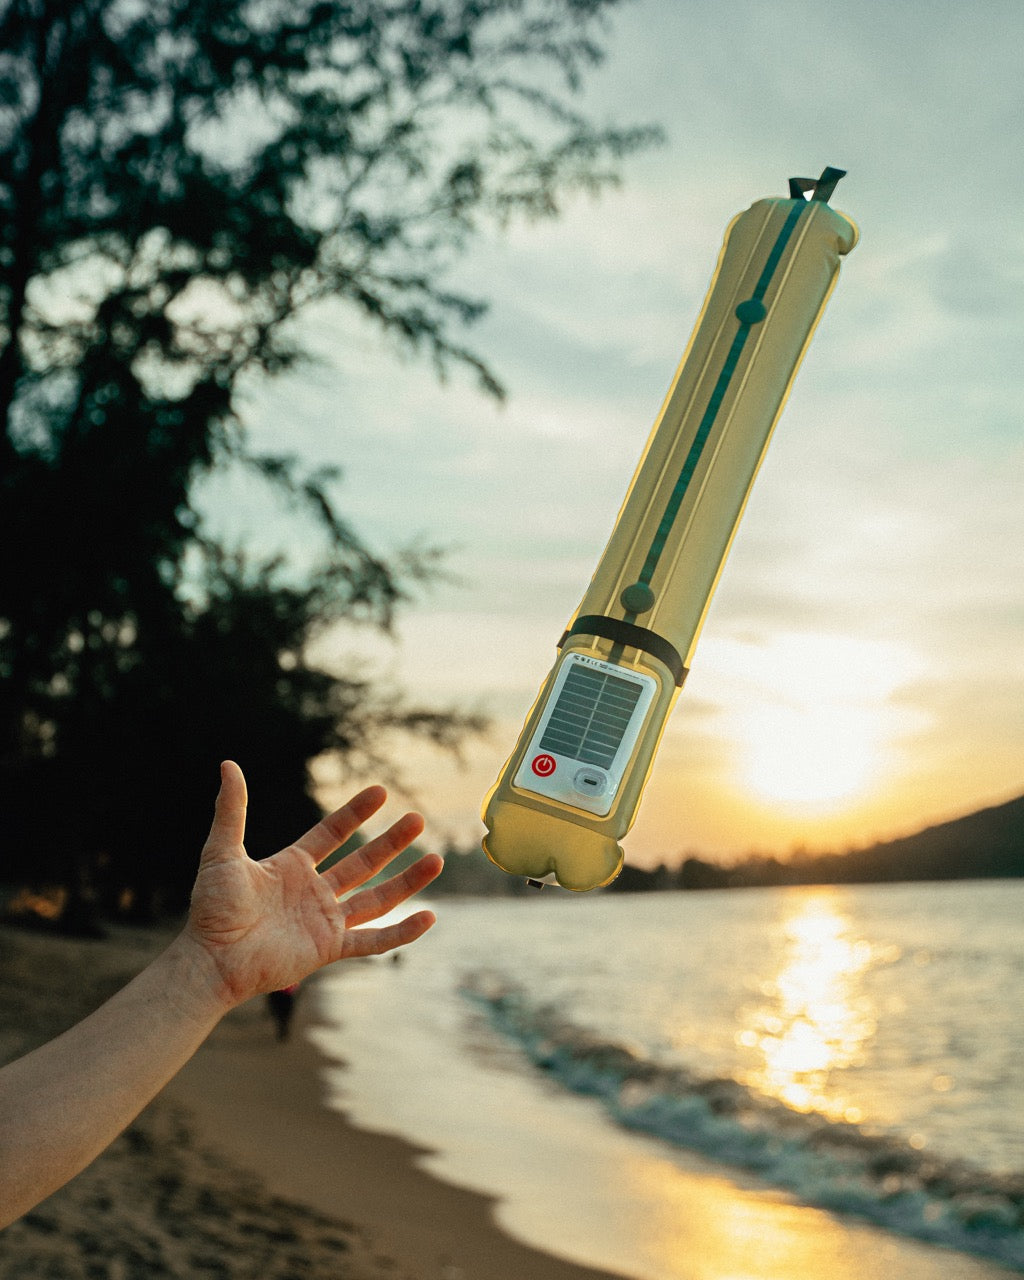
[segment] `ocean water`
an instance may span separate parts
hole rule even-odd
[[[332,1079],[336,1098],[360,1122],[404,1135],[434,1152],[427,1160],[441,1175],[511,1198],[510,1217],[530,1218],[529,1196],[548,1204],[572,1183],[581,1205],[622,1202],[622,1171],[643,1142],[684,1169],[705,1158],[810,1205],[1024,1271],[1024,882],[1001,882],[576,896],[549,890],[523,901],[441,901],[437,928],[396,963],[379,959],[322,983],[326,1024],[315,1033],[323,1051],[349,1064]],[[565,1203],[564,1219],[587,1217]]]

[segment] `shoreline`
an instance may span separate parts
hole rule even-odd
[[[596,1269],[535,1249],[508,1234],[494,1220],[495,1198],[443,1182],[416,1165],[426,1150],[395,1136],[359,1129],[345,1114],[328,1106],[321,1068],[328,1062],[304,1033],[317,1022],[315,979],[309,981],[298,1005],[290,1040],[279,1044],[257,1000],[230,1014],[163,1094],[192,1117],[198,1139],[238,1166],[255,1172],[270,1193],[345,1222],[353,1221],[372,1254],[382,1263],[392,1262],[408,1280],[507,1280],[515,1275],[534,1280],[633,1280],[621,1273]]]
[[[322,994],[311,979],[298,1006],[291,1040],[278,1044],[262,1000],[252,1000],[225,1019],[175,1080],[88,1169],[0,1235],[4,1276],[16,1280],[81,1280],[99,1274],[162,1280],[204,1276],[235,1280],[429,1280],[591,1280],[794,1280],[890,1280],[997,1280],[1017,1272],[814,1209],[704,1160],[680,1162],[653,1140],[611,1130],[618,1154],[609,1159],[603,1122],[596,1130],[611,1201],[594,1200],[586,1166],[592,1150],[559,1126],[560,1161],[550,1170],[560,1195],[546,1231],[505,1229],[494,1210],[514,1201],[460,1186],[421,1167],[430,1149],[360,1125],[328,1103],[330,1067],[337,1066],[304,1034],[318,1024]],[[15,1058],[80,1018],[133,975],[170,940],[170,932],[117,929],[103,942],[69,940],[0,929],[0,1059]],[[380,1053],[352,1054],[365,1081]],[[564,1225],[566,1258],[549,1251],[560,1221]],[[654,1200],[630,1199],[645,1179],[657,1193]],[[593,1224],[604,1216],[609,1233],[600,1244]],[[507,1172],[491,1188],[516,1185]]]
[[[592,1237],[594,1208],[577,1199],[587,1182],[568,1190],[563,1212],[583,1214],[565,1235],[565,1256],[547,1251],[553,1233],[507,1228],[494,1217],[505,1201],[419,1167],[434,1148],[357,1123],[345,1101],[330,1106],[328,1075],[339,1063],[321,1052],[305,1033],[323,1023],[319,978],[310,981],[298,1006],[292,1041],[278,1045],[258,1001],[242,1008],[216,1032],[169,1089],[178,1104],[188,1107],[203,1138],[236,1165],[255,1171],[272,1193],[329,1215],[353,1220],[379,1260],[391,1259],[410,1280],[644,1280],[654,1276],[685,1280],[791,1280],[797,1275],[822,1280],[997,1280],[1018,1274],[990,1261],[901,1236],[865,1222],[806,1206],[788,1194],[699,1157],[672,1158],[657,1140],[614,1131],[624,1174],[651,1178],[658,1183],[659,1222],[644,1218],[652,1204],[633,1200],[626,1178],[602,1209],[621,1245],[626,1238],[615,1222],[632,1213],[661,1244],[643,1256],[621,1248],[610,1258]],[[589,1158],[583,1147],[568,1162]]]

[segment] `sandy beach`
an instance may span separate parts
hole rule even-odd
[[[191,1115],[161,1097],[88,1170],[0,1235],[0,1273],[12,1280],[92,1280],[100,1276],[118,1280],[164,1280],[171,1277],[255,1277],[378,1280],[397,1275],[395,1269],[380,1263],[354,1227],[268,1196],[258,1180],[201,1145]],[[0,929],[0,1054],[4,1061],[21,1055],[84,1015],[120,986],[166,944],[167,933],[119,929],[103,942],[57,939],[18,930]]]
[[[446,1186],[414,1168],[415,1149],[393,1139],[359,1132],[321,1106],[317,1055],[300,1034],[313,1002],[303,1001],[292,1040],[277,1044],[261,1003],[255,1000],[229,1016],[185,1071],[89,1169],[0,1236],[0,1271],[7,1280],[68,1280],[224,1277],[243,1280],[507,1280],[515,1275],[543,1280],[602,1280],[604,1273],[562,1262],[515,1242],[493,1224],[487,1198]],[[105,941],[69,940],[0,928],[0,1059],[18,1057],[83,1016],[131,976],[169,940],[166,933],[118,929]]]
[[[0,1236],[0,1270],[16,1280],[109,1278],[222,1277],[278,1280],[590,1280],[641,1273],[627,1268],[593,1269],[516,1240],[495,1224],[493,1199],[440,1181],[418,1167],[419,1150],[396,1137],[363,1131],[324,1104],[319,1056],[302,1033],[318,1016],[314,990],[301,1000],[292,1039],[277,1044],[260,1001],[231,1014],[176,1080],[90,1169]],[[742,1185],[700,1165],[675,1173],[672,1184],[678,1274],[694,1280],[882,1280],[982,1280],[1010,1274],[997,1266],[906,1240],[802,1206],[762,1187]],[[0,933],[0,1047],[6,1060],[59,1031],[116,988],[164,944],[167,935],[119,929],[105,942],[67,941],[4,929]]]

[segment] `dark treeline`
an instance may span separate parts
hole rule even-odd
[[[254,449],[238,407],[266,381],[301,366],[303,321],[345,307],[387,342],[431,360],[440,374],[462,370],[493,398],[503,394],[495,372],[465,344],[465,330],[486,305],[452,287],[447,274],[480,230],[556,215],[567,192],[598,192],[615,180],[618,161],[656,137],[652,129],[597,126],[576,108],[575,96],[602,57],[607,15],[620,0],[440,0],[382,5],[323,0],[270,4],[181,0],[6,0],[0,17],[0,884],[59,887],[71,913],[172,910],[183,905],[210,814],[220,758],[236,757],[250,781],[249,851],[269,854],[319,817],[309,764],[329,753],[351,774],[389,779],[398,735],[412,735],[453,750],[480,722],[452,708],[418,707],[354,671],[327,670],[310,657],[311,643],[338,624],[388,629],[397,610],[437,572],[437,553],[423,546],[381,554],[363,542],[338,511],[338,473],[307,468],[290,450],[287,420],[272,451]],[[207,477],[242,474],[277,528],[283,511],[295,524],[275,555],[217,541],[196,495]],[[344,459],[345,403],[338,404],[337,457]]]
[[[675,866],[663,864],[651,870],[627,865],[606,892],[632,892],[826,884],[849,884],[1024,877],[1024,797],[961,818],[927,828],[916,834],[858,850],[835,853],[796,853],[786,860],[755,854],[728,864],[712,862],[691,854]],[[525,896],[534,892],[524,881],[508,876],[492,865],[481,852],[467,853],[449,850],[444,874],[430,892],[487,896]]]

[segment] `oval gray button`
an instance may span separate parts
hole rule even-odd
[[[589,765],[579,769],[574,776],[574,787],[580,794],[595,796],[600,796],[606,790],[608,779],[607,774],[600,769]]]

